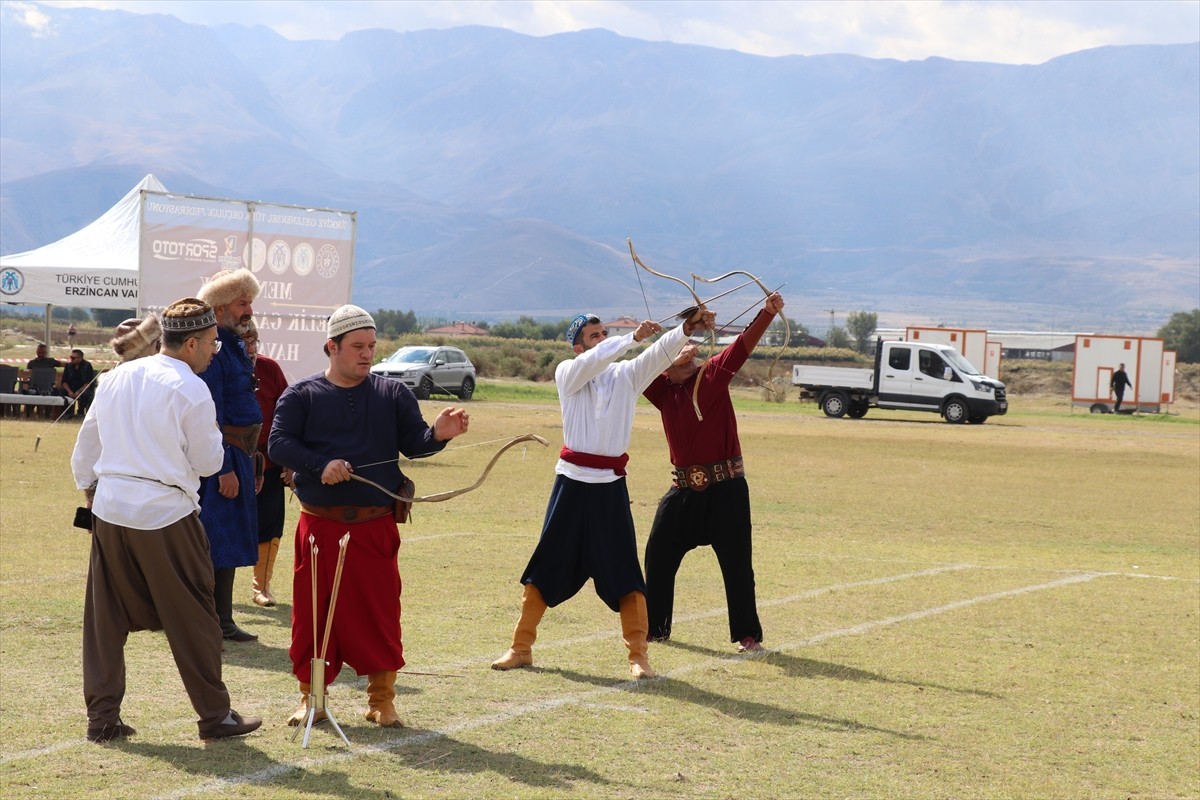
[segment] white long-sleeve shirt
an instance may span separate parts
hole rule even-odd
[[[606,339],[595,347],[557,366],[555,376],[562,412],[565,446],[575,451],[597,455],[618,457],[625,453],[630,442],[635,409],[638,398],[650,383],[667,368],[688,340],[681,325],[670,330],[647,349],[631,360],[615,361],[636,344],[632,333]],[[556,466],[556,473],[581,482],[600,483],[616,481],[618,477],[612,470],[578,466],[560,459]]]
[[[223,462],[222,436],[216,424],[215,408],[209,389],[185,362],[161,353],[121,364],[103,377],[79,433],[70,463],[78,489],[85,489],[98,481],[92,512],[106,523],[143,530],[161,529],[199,509],[199,478],[218,472]]]

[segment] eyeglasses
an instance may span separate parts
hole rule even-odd
[[[212,345],[214,354],[218,353],[221,351],[223,343],[219,338],[207,339],[197,336],[189,337],[190,338]]]

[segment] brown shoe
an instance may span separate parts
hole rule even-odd
[[[208,740],[214,740],[242,736],[257,730],[262,724],[261,718],[253,716],[242,716],[238,712],[230,710],[225,720],[218,724],[200,728],[199,734],[201,739]]]
[[[136,730],[131,726],[124,724],[119,717],[115,722],[98,725],[89,725],[86,734],[87,740],[93,742],[106,742],[136,734]]]

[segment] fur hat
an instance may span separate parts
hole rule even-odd
[[[327,324],[327,338],[332,339],[355,330],[369,328],[373,329],[377,327],[371,315],[367,311],[357,306],[348,304],[337,308],[329,318]]]
[[[236,270],[220,270],[199,291],[197,297],[215,308],[227,306],[244,296],[249,296],[252,301],[258,296],[261,290],[261,284],[249,269],[243,268]]]
[[[130,318],[117,325],[114,338],[110,341],[110,345],[123,362],[131,361],[146,356],[156,354],[162,334],[162,329],[158,319],[154,314],[149,314],[144,319]]]

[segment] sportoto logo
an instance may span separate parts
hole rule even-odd
[[[0,294],[7,295],[14,295],[20,292],[23,288],[25,283],[25,279],[23,275],[18,269],[12,268],[6,268],[0,274]]]
[[[152,255],[156,260],[171,261],[178,261],[183,260],[201,262],[211,262],[217,259],[219,252],[217,241],[209,239],[193,239],[186,241],[179,241],[164,239],[154,239],[151,244]]]

